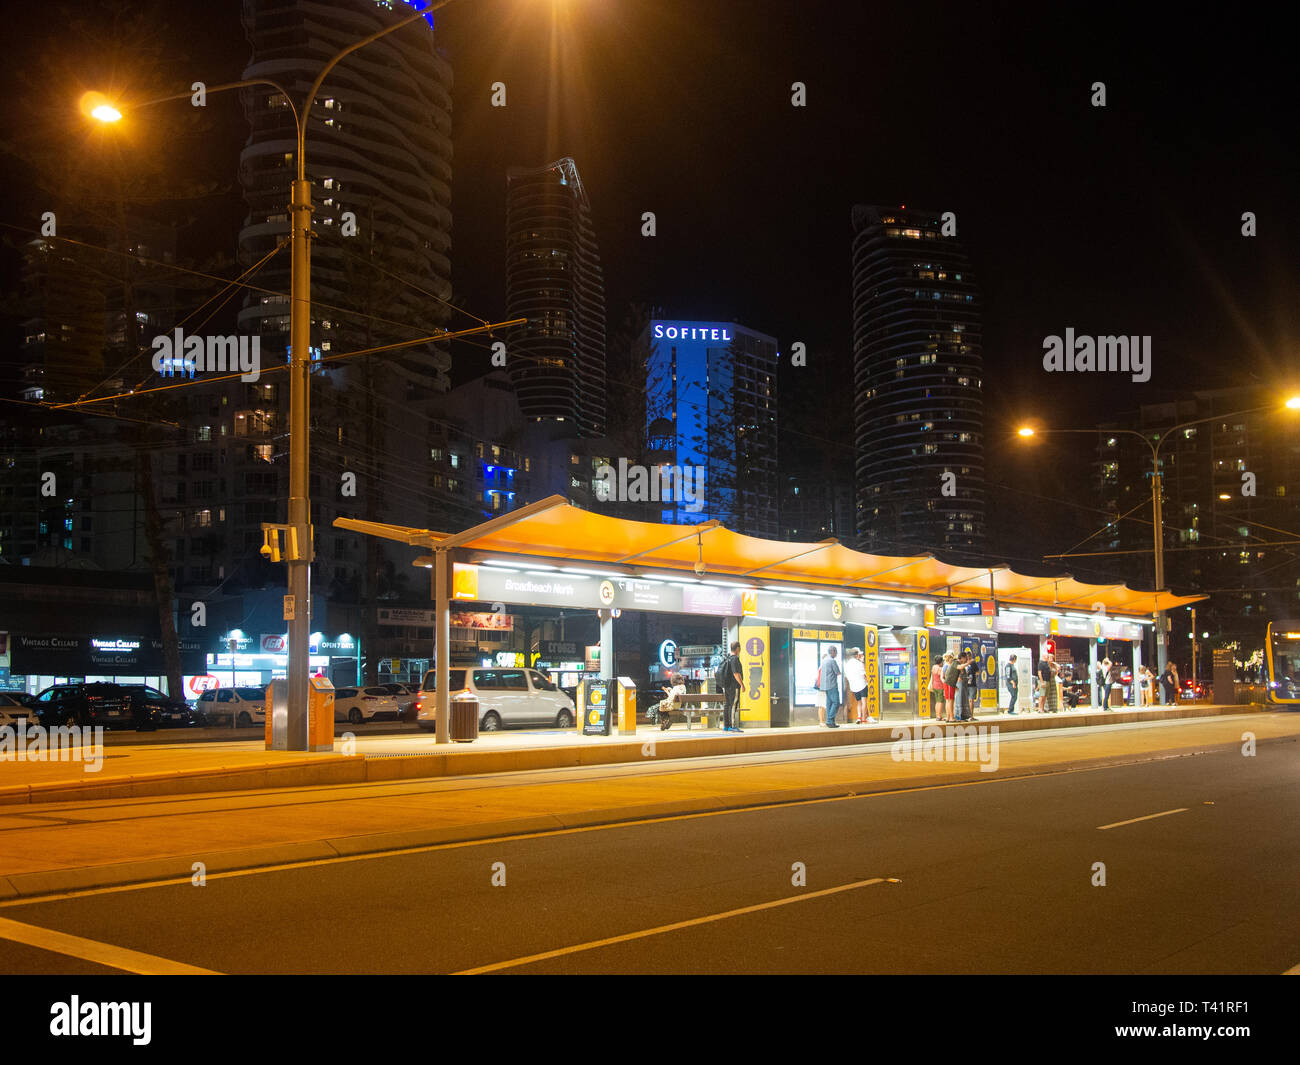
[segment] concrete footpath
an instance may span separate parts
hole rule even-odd
[[[846,726],[833,730],[818,726],[755,730],[733,735],[717,729],[640,726],[635,736],[588,736],[561,730],[484,733],[476,741],[439,747],[431,733],[415,732],[381,736],[358,734],[349,741],[340,731],[333,754],[267,751],[261,738],[200,743],[170,740],[161,732],[153,743],[119,742],[111,735],[94,760],[51,758],[47,752],[34,760],[9,753],[0,758],[0,809],[10,805],[328,785],[374,783],[397,780],[583,766],[795,750],[852,747],[890,741],[895,728],[938,723],[917,720]],[[1213,717],[1256,712],[1251,706],[1185,706],[1107,711],[1084,709],[1047,714],[984,714],[973,724],[997,726],[1002,734],[1183,718]]]
[[[161,881],[189,881],[199,861],[207,874],[333,860],[363,855],[639,820],[946,785],[1003,784],[1027,777],[1212,752],[1218,757],[1235,757],[1247,774],[1255,763],[1240,752],[1246,733],[1258,744],[1293,743],[1300,739],[1300,714],[1283,712],[1203,713],[1190,718],[1182,708],[1143,722],[1119,723],[1113,713],[1097,728],[1004,728],[981,743],[954,738],[898,746],[885,734],[870,742],[867,728],[848,731],[864,740],[809,749],[696,756],[692,761],[639,756],[635,762],[373,782],[179,795],[13,805],[0,810],[0,900],[0,907],[55,893]],[[378,757],[379,764],[406,763],[413,759]]]

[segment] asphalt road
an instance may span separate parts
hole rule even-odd
[[[134,887],[0,908],[0,918],[109,945],[95,962],[0,937],[0,972],[105,973],[130,967],[111,952],[126,950],[223,973],[411,973],[477,970],[543,973],[1281,973],[1300,963],[1300,916],[1294,893],[1300,866],[1300,743],[1261,744],[1253,758],[1231,749],[1114,767],[960,785],[580,830],[209,877],[205,886]],[[1094,886],[1095,862],[1105,865],[1105,886]],[[796,862],[806,869],[806,884],[794,884]]]

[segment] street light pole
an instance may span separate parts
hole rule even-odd
[[[311,182],[306,178],[305,136],[314,100],[327,74],[347,55],[422,18],[453,0],[441,0],[351,45],[331,58],[319,72],[297,117],[297,173],[291,189],[290,426],[290,484],[288,521],[291,531],[291,545],[288,560],[288,593],[293,599],[294,611],[289,630],[288,685],[288,714],[290,722],[299,722],[305,742],[309,693],[310,567],[315,553],[309,494],[309,413],[311,294],[310,284]]]

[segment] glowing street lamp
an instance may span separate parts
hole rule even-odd
[[[79,102],[80,108],[84,114],[102,123],[113,123],[121,120],[123,114],[104,94],[93,91],[83,94]]]

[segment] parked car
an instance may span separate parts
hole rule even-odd
[[[185,700],[171,697],[159,690],[146,685],[120,685],[126,695],[137,721],[147,720],[152,728],[195,727],[202,723],[203,717]]]
[[[227,725],[240,728],[265,726],[265,689],[257,687],[241,686],[241,687],[209,689],[200,694],[197,704],[203,723],[210,726]]]
[[[11,726],[17,726],[20,720],[29,719],[35,724],[36,713],[26,700],[26,693],[4,691],[0,693],[0,727]]]
[[[47,687],[36,698],[38,722],[47,728],[64,725],[88,727],[99,726],[109,729],[127,729],[136,728],[145,731],[158,727],[146,711],[139,718],[129,696],[120,685],[106,682],[76,683]]]
[[[387,685],[359,688],[340,688],[335,691],[334,702],[334,717],[336,721],[347,721],[353,725],[376,719],[398,719],[401,711],[399,698],[389,692]]]
[[[512,668],[460,668],[448,670],[452,697],[461,692],[472,692],[479,700],[479,726],[482,731],[495,731],[507,726],[572,728],[577,718],[574,700],[558,688],[555,683],[536,669]],[[431,730],[436,727],[436,670],[427,672],[417,702],[416,721],[422,729]]]
[[[1207,687],[1204,683],[1190,677],[1182,679],[1180,694],[1180,699],[1187,700],[1192,700],[1201,698],[1208,695]]]
[[[412,704],[418,696],[420,690],[418,685],[394,682],[378,686],[385,689],[398,701],[400,714],[403,719],[408,719],[408,713]]]

